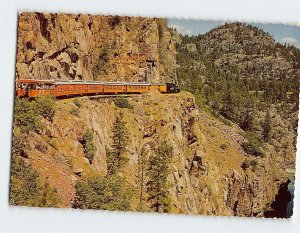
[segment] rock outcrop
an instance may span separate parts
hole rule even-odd
[[[19,13],[18,36],[17,69],[17,78],[44,79],[85,80],[120,81],[140,81],[163,82],[172,80],[173,76],[175,61],[175,48],[171,38],[171,34],[164,20],[153,18],[130,17],[63,14]]]
[[[193,96],[188,93],[183,93],[171,95],[163,95],[157,92],[130,97],[129,102],[134,109],[119,108],[115,106],[113,97],[106,98],[84,97],[80,99],[80,107],[76,106],[72,99],[61,100],[57,101],[56,113],[52,122],[44,121],[46,127],[41,135],[32,133],[30,146],[26,149],[27,159],[39,172],[43,176],[48,177],[49,184],[56,188],[65,208],[70,207],[75,193],[74,187],[77,179],[94,174],[106,175],[107,169],[105,147],[111,145],[112,127],[116,114],[122,110],[126,126],[130,132],[126,155],[128,162],[121,168],[121,173],[133,187],[137,188],[138,158],[142,147],[146,147],[150,157],[161,140],[166,140],[175,149],[170,166],[171,172],[168,179],[172,186],[170,193],[172,201],[171,213],[253,216],[261,215],[264,211],[274,200],[279,188],[280,184],[286,182],[287,178],[280,167],[280,158],[274,159],[270,153],[264,158],[253,157],[258,163],[255,170],[250,167],[245,170],[240,167],[243,161],[251,156],[245,154],[240,144],[246,140],[240,135],[241,131],[236,125],[227,126],[196,107]],[[93,139],[97,149],[96,154],[91,164],[84,156],[83,146],[80,142],[87,129],[93,129],[94,133]],[[70,113],[71,108],[78,108],[80,114],[76,117]],[[138,209],[133,201],[133,210]],[[45,148],[41,152],[39,148]]]

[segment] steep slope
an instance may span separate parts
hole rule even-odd
[[[253,131],[266,142],[274,146],[276,153],[285,159],[284,165],[288,168],[294,169],[295,165],[296,143],[298,115],[300,66],[300,50],[292,46],[286,46],[278,43],[267,33],[256,27],[241,23],[229,23],[218,27],[203,35],[189,37],[184,35],[177,43],[178,59],[178,67],[177,71],[179,83],[182,88],[196,94],[198,105],[208,106],[215,115],[220,115],[239,124],[244,131]],[[265,123],[268,116],[271,123],[268,129]]]
[[[300,63],[299,61],[300,51],[294,47],[288,47],[286,48],[278,43],[267,33],[256,27],[250,25],[239,23],[233,23],[231,24],[226,24],[212,30],[203,36],[199,36],[199,39],[196,43],[198,51],[207,56],[209,60],[213,61],[215,65],[227,74],[239,76],[241,78],[249,79],[255,82],[257,79],[272,80],[282,79],[286,78],[294,81],[299,73]]]
[[[209,214],[251,216],[261,215],[264,211],[273,201],[281,184],[288,181],[280,166],[282,159],[272,156],[272,151],[264,158],[246,155],[240,144],[246,140],[241,134],[241,129],[235,125],[226,125],[198,108],[195,104],[194,97],[188,93],[169,95],[163,95],[156,92],[142,95],[129,97],[129,102],[132,108],[118,108],[115,104],[116,98],[91,98],[85,97],[78,100],[70,99],[57,101],[55,114],[52,122],[44,120],[45,127],[42,133],[30,133],[25,151],[27,161],[44,177],[48,177],[49,184],[56,189],[64,207],[70,207],[75,193],[75,184],[79,179],[83,179],[94,174],[105,175],[107,171],[107,154],[106,147],[112,144],[112,130],[115,117],[119,112],[123,112],[130,138],[126,154],[128,160],[120,172],[137,191],[139,186],[137,173],[139,168],[138,159],[142,147],[147,148],[147,161],[153,154],[155,149],[161,141],[167,140],[174,149],[168,179],[171,184],[170,194],[171,200],[171,213]],[[96,147],[96,153],[91,165],[85,157],[82,143],[82,139],[87,129],[93,129],[93,142]],[[255,160],[256,164],[245,169],[241,167],[246,159]],[[131,210],[137,210],[138,196],[136,192],[131,206]],[[71,114],[73,108],[78,108],[78,115]],[[150,211],[149,203],[145,198],[146,210]]]
[[[19,14],[18,31],[17,78],[48,79],[122,81],[141,81],[164,82],[172,80],[175,57],[175,49],[171,39],[171,35],[163,19],[133,17],[103,16],[64,14],[23,13]]]

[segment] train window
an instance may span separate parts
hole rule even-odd
[[[28,85],[24,83],[18,83],[17,86],[18,89],[27,89]]]
[[[35,89],[39,90],[44,89],[44,84],[39,83],[35,85]]]
[[[45,84],[44,87],[45,89],[50,90],[55,88],[55,85],[53,84]]]
[[[29,88],[32,89],[36,89],[36,84],[29,84]]]

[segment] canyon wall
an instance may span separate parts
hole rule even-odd
[[[170,30],[166,27],[166,23],[164,19],[133,17],[103,16],[64,14],[19,13],[18,30],[17,73],[17,78],[22,79],[47,79],[80,80],[123,81],[142,81],[161,82],[172,81],[174,73],[175,59],[175,49],[171,37]]]
[[[269,153],[265,158],[256,157],[245,154],[241,146],[245,139],[241,135],[241,130],[234,124],[228,126],[196,107],[193,96],[188,93],[182,93],[170,96],[156,93],[151,93],[142,95],[130,97],[129,102],[133,108],[129,109],[116,107],[114,98],[92,98],[84,97],[80,100],[80,107],[75,106],[73,99],[57,100],[56,113],[52,122],[44,121],[46,127],[41,134],[31,133],[25,150],[28,162],[33,165],[43,177],[47,177],[49,184],[57,190],[62,203],[62,207],[71,207],[75,192],[75,184],[77,180],[96,174],[105,175],[107,171],[107,162],[106,147],[112,144],[112,130],[115,117],[119,112],[123,112],[127,127],[129,131],[129,141],[126,154],[128,161],[121,169],[120,173],[135,189],[139,190],[138,173],[138,157],[143,146],[147,151],[147,159],[153,154],[159,143],[165,140],[174,148],[168,179],[171,185],[170,194],[172,202],[171,213],[253,216],[260,215],[274,200],[281,183],[287,182],[287,178],[280,166],[280,157],[275,157]],[[96,147],[96,154],[91,164],[85,157],[81,141],[87,129],[93,129],[93,141]],[[241,165],[245,159],[252,159],[258,162],[255,168],[242,169]],[[138,195],[136,195],[132,204],[132,209],[137,210]],[[76,117],[70,113],[72,108],[78,108],[79,113]]]

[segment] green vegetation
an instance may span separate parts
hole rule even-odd
[[[93,76],[94,80],[97,80],[97,76],[102,75],[105,70],[109,60],[109,48],[106,46],[104,46],[101,51],[98,58],[97,63],[93,66],[92,71]]]
[[[50,121],[52,121],[55,113],[55,98],[50,96],[44,96],[46,97],[42,97],[36,98],[35,103],[36,101],[37,109],[38,113],[46,119],[47,119]]]
[[[74,116],[78,117],[79,116],[79,112],[80,112],[79,108],[70,108],[72,109],[68,112]]]
[[[89,129],[88,129],[84,135],[82,142],[82,143],[84,150],[85,157],[89,160],[90,164],[91,164],[94,158],[96,151],[96,146],[94,145],[93,138],[93,130]]]
[[[81,180],[77,182],[76,187],[76,196],[72,208],[90,209],[118,210],[130,210],[131,200],[134,193],[132,189],[128,187],[124,178],[116,175],[106,177],[102,177],[98,176],[92,177],[87,180]]]
[[[42,120],[43,118],[52,122],[55,112],[55,99],[51,97],[40,97],[32,100],[16,98],[15,103],[14,123],[15,131],[13,141],[12,153],[11,172],[10,201],[12,205],[32,206],[41,207],[54,207],[59,205],[60,201],[57,195],[57,191],[53,188],[49,186],[47,179],[43,179],[33,167],[24,160],[27,156],[25,149],[28,142],[28,132],[34,132],[39,133],[43,130]],[[36,145],[36,149],[42,152],[45,152],[47,148],[41,144]]]
[[[272,145],[272,124],[276,119],[271,117],[270,109],[276,108],[276,112],[283,120],[298,111],[299,101],[299,75],[297,71],[300,67],[300,50],[293,46],[279,44],[267,33],[256,27],[242,23],[230,23],[218,27],[203,35],[194,36],[180,35],[176,45],[178,66],[176,71],[180,88],[190,92],[195,95],[197,105],[221,120],[227,119],[237,124],[245,131],[249,131],[252,135],[248,143],[242,144],[246,152],[258,156],[264,156],[261,139]],[[260,118],[265,114],[265,119]],[[296,123],[292,122],[296,129]],[[173,30],[173,34],[178,33]]]
[[[125,126],[126,123],[123,119],[123,114],[121,113],[116,116],[114,124],[112,137],[113,141],[112,148],[107,150],[107,160],[108,172],[106,176],[92,176],[78,181],[76,185],[76,196],[73,204],[73,208],[90,209],[119,210],[130,210],[134,191],[127,183],[125,179],[117,174],[120,169],[120,167],[126,160],[124,156],[128,142],[128,131]],[[85,134],[83,142],[85,153],[91,163],[91,161],[95,152],[95,147],[93,143],[93,132],[89,129]]]
[[[146,175],[147,157],[147,151],[145,147],[143,146],[139,154],[138,161],[138,172],[137,179],[139,187],[139,204],[138,209],[141,211],[145,210],[145,204],[144,206],[145,198],[145,185]]]
[[[148,180],[146,184],[146,188],[149,196],[148,201],[152,202],[151,203],[151,207],[154,211],[159,212],[169,212],[171,205],[171,200],[169,196],[169,189],[171,188],[170,184],[167,180],[168,175],[170,174],[170,170],[169,165],[170,164],[173,152],[173,148],[165,142],[164,142],[159,145],[159,147],[155,150],[155,154],[149,158],[148,163],[148,167],[146,173]]]
[[[15,104],[14,123],[15,126],[20,128],[21,132],[28,133],[31,131],[37,132],[41,131],[42,127],[41,123],[40,118],[36,104],[34,101],[30,101],[26,99],[24,99],[16,98]]]
[[[222,150],[226,150],[228,147],[228,145],[226,144],[221,144],[220,147]]]
[[[55,207],[59,206],[60,202],[59,198],[58,198],[56,189],[49,186],[47,179],[42,179],[39,175],[37,171],[20,156],[24,156],[24,150],[27,143],[26,138],[18,136],[14,136],[13,146],[12,151],[11,173],[10,188],[10,203],[13,205],[29,206],[40,207]]]
[[[252,169],[254,172],[257,168],[258,163],[257,160],[251,160],[250,163],[251,167],[252,165]]]
[[[79,99],[80,98],[75,98],[73,101],[73,102],[79,109],[81,107],[81,103]]]
[[[245,170],[250,167],[250,160],[246,159],[245,159],[241,166],[241,168]]]
[[[21,132],[25,133],[29,133],[31,131],[39,133],[43,128],[41,120],[44,118],[52,122],[55,112],[55,99],[51,97],[40,97],[31,101],[27,99],[16,98],[15,102],[14,125],[19,128]]]
[[[129,103],[128,99],[127,99],[123,97],[119,97],[115,98],[114,102],[116,106],[120,108],[124,108],[133,109],[133,106]]]
[[[113,134],[112,138],[113,142],[111,149],[107,149],[107,160],[108,172],[110,175],[114,174],[119,170],[121,165],[128,160],[124,156],[125,151],[126,153],[126,148],[128,144],[128,130],[126,127],[126,123],[123,119],[123,114],[121,111],[116,117],[112,130]]]
[[[255,172],[257,168],[258,163],[257,160],[253,160],[255,159],[251,160],[245,159],[246,160],[242,163],[241,168],[245,170],[250,167],[251,167],[253,172]]]
[[[259,139],[257,135],[253,132],[246,132],[244,135],[248,142],[242,143],[242,146],[246,153],[257,156],[264,157],[265,157],[265,154],[263,149],[264,145],[264,144],[261,139]]]
[[[263,139],[267,142],[270,140],[271,136],[272,127],[271,124],[271,118],[269,109],[268,109],[262,126],[263,130],[262,135],[263,135]]]

